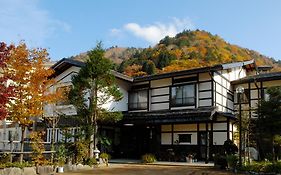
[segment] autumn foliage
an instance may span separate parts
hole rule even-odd
[[[43,65],[48,61],[48,54],[45,49],[35,49],[29,50],[25,44],[21,44],[14,48],[10,57],[7,61],[7,69],[8,70],[4,71],[6,76],[13,81],[14,87],[14,95],[12,99],[9,104],[9,108],[10,114],[9,116],[11,120],[18,123],[22,126],[29,126],[34,121],[32,118],[41,116],[43,113],[43,105],[47,103],[51,103],[57,99],[57,94],[52,94],[48,92],[50,85],[55,82],[49,78],[52,74],[54,70],[48,69]]]
[[[4,71],[7,67],[7,61],[11,55],[11,51],[13,48],[13,46],[8,46],[4,43],[0,43],[0,71],[1,69],[0,78],[0,120],[3,120],[7,115],[8,114],[7,105],[8,102],[10,97],[12,97],[13,93],[13,86],[8,86],[8,78],[4,75]]]
[[[229,44],[217,35],[213,35],[209,32],[197,30],[193,31],[186,30],[173,37],[166,37],[159,41],[159,43],[153,48],[149,47],[137,52],[129,59],[123,61],[117,70],[130,76],[140,76],[149,75],[157,73],[163,73],[196,68],[200,67],[211,66],[218,64],[250,60],[255,59],[258,66],[261,65],[268,65],[273,66],[273,71],[281,71],[281,66],[272,59],[264,56],[255,51],[240,47],[236,45]],[[148,61],[154,64],[156,71],[147,71],[144,67]]]
[[[50,93],[50,86],[54,84],[54,80],[48,78],[53,74],[53,70],[46,68],[45,65],[49,60],[47,51],[44,49],[28,49],[24,43],[22,43],[17,46],[6,47],[3,43],[1,46],[1,63],[2,73],[1,90],[7,92],[2,94],[3,97],[1,107],[1,117],[4,118],[8,111],[8,119],[19,124],[22,130],[21,145],[21,152],[23,151],[25,135],[24,135],[26,128],[32,125],[38,118],[42,117],[44,105],[54,103],[61,99],[60,92]],[[21,162],[23,157],[21,153],[20,160]],[[9,81],[8,86],[7,85],[6,81]]]

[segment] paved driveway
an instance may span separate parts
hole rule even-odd
[[[117,165],[113,164],[115,165],[110,165],[110,167],[105,167],[95,168],[92,170],[87,170],[67,173],[63,173],[63,175],[89,175],[93,174],[104,175],[227,175],[234,174],[229,172],[217,170],[209,167],[203,167],[181,166],[172,166],[150,165]]]

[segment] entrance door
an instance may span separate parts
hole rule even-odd
[[[138,158],[142,155],[146,153],[155,153],[158,149],[158,145],[160,145],[160,138],[158,134],[157,130],[160,130],[160,127],[156,126],[155,126],[133,125],[135,126],[124,126],[121,131],[122,131],[121,136],[121,148],[120,148],[124,158]]]
[[[199,136],[198,140],[199,138],[199,143],[198,143],[200,151],[200,155],[201,159],[205,159],[207,158],[206,154],[207,150],[206,152],[207,146],[207,132],[203,131],[205,132],[199,132]]]

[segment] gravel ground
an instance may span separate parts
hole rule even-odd
[[[150,165],[124,165],[113,164],[108,167],[105,167],[93,168],[93,170],[82,170],[80,171],[63,173],[63,175],[90,175],[94,174],[103,175],[226,175],[235,174],[230,172],[222,170],[221,171],[213,168],[208,167],[204,167],[182,166],[172,166]]]

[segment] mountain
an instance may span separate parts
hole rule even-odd
[[[110,59],[116,64],[116,69],[120,72],[132,76],[142,76],[175,71],[195,68],[208,66],[212,66],[217,64],[234,62],[255,59],[258,66],[265,65],[273,67],[271,71],[281,71],[281,61],[277,61],[272,58],[267,57],[255,51],[237,46],[229,43],[224,40],[217,35],[213,35],[209,32],[198,30],[194,31],[186,30],[173,37],[169,37],[167,36],[161,40],[159,42],[156,46],[142,49],[140,48],[124,48],[115,46],[106,49],[105,56]],[[83,61],[87,59],[87,53],[82,53],[78,55],[71,57],[73,59]]]
[[[177,34],[175,37],[166,37],[159,41],[159,42],[155,47],[143,49],[142,51],[138,52],[131,58],[123,61],[117,70],[130,76],[142,76],[152,74],[162,73],[208,66],[212,66],[217,64],[234,62],[255,59],[258,66],[262,65],[273,66],[272,71],[281,71],[281,64],[273,59],[265,56],[255,51],[230,44],[225,41],[217,35],[213,35],[209,32],[197,30],[193,31],[187,30]]]
[[[130,48],[122,47],[113,46],[105,50],[105,57],[111,59],[115,64],[119,65],[125,60],[127,60],[131,58],[137,53],[142,51],[144,49],[139,48],[129,47]],[[78,55],[70,57],[72,59],[80,61],[84,61],[83,62],[88,58],[87,53],[88,52],[83,52],[85,53],[81,53]]]

